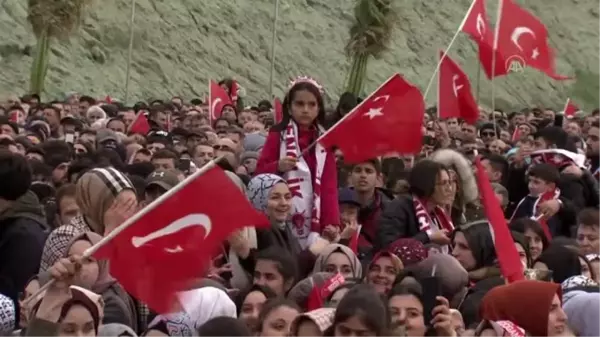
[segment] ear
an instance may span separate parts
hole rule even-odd
[[[291,289],[294,284],[294,279],[292,278],[285,281],[284,282],[284,292],[286,293]]]

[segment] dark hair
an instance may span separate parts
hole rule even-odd
[[[67,170],[67,180],[74,183],[73,176],[81,177],[84,173],[93,168],[94,168],[95,164],[91,158],[89,152],[88,155],[84,157],[81,157],[70,164]]]
[[[259,315],[258,320],[258,332],[261,332],[263,329],[263,325],[266,319],[272,311],[280,307],[288,307],[297,310],[300,314],[301,310],[295,302],[291,300],[284,297],[277,297],[267,301],[263,306]]]
[[[462,232],[468,244],[476,263],[475,269],[486,267],[495,266],[497,258],[493,240],[488,222],[484,220],[485,221],[478,221],[464,227],[457,228],[452,238],[452,243],[454,244],[456,234]]]
[[[491,167],[496,171],[502,172],[502,175],[503,181],[507,176],[509,164],[505,157],[501,155],[491,153],[484,156],[483,159],[489,161]]]
[[[352,170],[357,166],[363,164],[369,164],[373,166],[375,170],[378,174],[382,172],[382,165],[379,159],[377,158],[373,158],[375,159],[371,159],[363,161],[364,162],[354,164],[351,166],[351,170]]]
[[[138,176],[142,178],[142,179],[146,179],[155,169],[152,163],[148,162],[137,162],[139,163],[135,163],[127,165],[124,172],[131,176]]]
[[[55,198],[56,202],[56,210],[59,215],[61,211],[60,206],[61,200],[66,197],[72,197],[74,198],[76,194],[76,185],[74,184],[65,184],[59,188],[56,192]]]
[[[2,187],[0,190],[0,198],[10,201],[14,201],[16,200],[27,192],[31,184],[32,178],[32,172],[27,160],[24,156],[18,154],[14,154],[8,151],[0,150],[0,180],[2,183]]]
[[[580,211],[578,215],[579,225],[599,227],[600,225],[600,217],[598,213],[598,210],[594,208],[586,208],[581,211]]]
[[[207,321],[198,328],[198,336],[251,336],[251,333],[243,322],[235,318],[231,317],[222,316],[213,318]]]
[[[532,262],[528,241],[522,233],[515,231],[511,231],[511,235],[513,240],[513,242],[517,243],[522,246],[526,255],[526,258],[527,268],[531,268]]]
[[[545,264],[553,272],[552,277],[554,282],[559,284],[568,278],[574,276],[581,274],[581,262],[580,264],[578,253],[571,249],[559,244],[554,243],[541,254],[535,262],[540,262]]]
[[[84,96],[86,95],[82,96],[81,96],[79,100],[80,104],[81,102],[85,102],[87,103],[91,106],[96,104],[96,100],[93,98],[89,96]]]
[[[534,138],[542,138],[546,144],[550,147],[554,147],[559,149],[574,150],[571,152],[576,152],[576,149],[572,149],[568,148],[568,134],[561,127],[549,126],[551,127],[546,127],[539,130],[534,134]]]
[[[409,175],[408,180],[410,187],[410,192],[420,198],[430,197],[434,192],[438,174],[442,171],[447,171],[447,168],[443,164],[427,159],[416,162]]]
[[[245,300],[248,295],[253,292],[260,292],[265,296],[267,300],[277,297],[274,291],[269,288],[265,286],[254,284],[249,288],[239,293],[235,298],[235,302],[237,310],[237,314],[239,317]]]
[[[321,93],[317,87],[307,82],[300,82],[291,87],[286,95],[282,104],[282,118],[281,122],[275,125],[271,129],[274,131],[280,132],[286,129],[288,125],[291,118],[291,108],[292,102],[295,96],[296,92],[301,91],[307,91],[313,94],[317,100],[318,110],[318,114],[316,120],[317,123],[322,126],[325,126],[326,121],[326,117],[324,101],[323,97]]]
[[[111,149],[106,148],[102,148],[94,153],[94,161],[98,167],[109,167],[111,166],[120,171],[123,171],[124,165],[123,161],[117,152]]]
[[[172,159],[175,163],[177,162],[179,157],[178,156],[175,152],[168,149],[160,149],[152,156],[152,160],[157,159]]]
[[[261,260],[265,260],[275,262],[277,266],[277,270],[282,276],[284,283],[291,280],[294,284],[298,274],[296,260],[289,252],[282,250],[278,247],[273,246],[260,251],[256,254],[256,261]]]
[[[359,284],[349,290],[347,294],[341,300],[336,309],[332,326],[326,331],[324,335],[333,335],[336,327],[339,323],[344,322],[353,317],[358,316],[362,323],[371,330],[374,331],[376,336],[381,336],[388,335],[389,317],[387,307],[381,297],[372,286],[365,284]]]
[[[536,221],[532,219],[526,217],[522,217],[511,221],[510,226],[511,231],[515,231],[524,234],[526,230],[530,230],[534,232],[538,236],[539,236],[542,242],[542,250],[545,250],[549,245],[549,241],[541,225]]]
[[[547,183],[551,183],[558,184],[560,180],[560,173],[558,169],[554,166],[550,164],[543,163],[539,163],[532,166],[528,172],[528,176],[538,178],[542,180]]]

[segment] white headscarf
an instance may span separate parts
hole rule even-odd
[[[167,328],[170,336],[196,336],[200,327],[208,321],[214,318],[222,316],[236,318],[236,305],[223,290],[213,287],[204,287],[178,293],[177,296],[183,310],[181,312],[157,316],[148,326],[148,331],[154,328],[159,322],[163,321]]]

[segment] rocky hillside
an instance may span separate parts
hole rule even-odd
[[[269,96],[270,49],[274,0],[136,0],[135,34],[130,91],[130,100],[152,97],[166,97],[177,94],[188,98],[205,95],[208,78],[235,77],[246,89],[250,102]],[[558,53],[558,73],[578,76],[576,81],[555,82],[532,69],[497,81],[497,106],[508,109],[525,105],[549,105],[560,109],[568,95],[588,110],[598,106],[599,40],[598,27],[599,16],[597,0],[557,0],[531,1],[517,0],[543,20],[550,30],[551,43]],[[48,97],[59,97],[62,92],[74,90],[101,96],[123,97],[129,38],[130,0],[95,0],[87,12],[82,25],[69,40],[54,42],[47,86]],[[322,82],[331,97],[335,98],[343,88],[348,63],[343,53],[355,0],[280,0],[280,5],[275,67],[276,95],[282,95],[290,77],[300,74],[312,75]],[[370,63],[368,89],[372,90],[393,72],[398,72],[424,89],[434,69],[438,50],[447,46],[472,0],[397,0],[397,7],[400,14],[390,51],[383,57]],[[0,0],[0,94],[26,92],[35,39],[26,20],[27,0]],[[462,66],[472,79],[474,90],[477,85],[478,64],[475,47],[465,34],[460,35],[450,53]],[[481,103],[487,105],[491,102],[491,84],[481,72],[479,87]],[[487,0],[488,12],[494,21],[496,0]],[[433,89],[427,102],[434,103],[436,95]]]

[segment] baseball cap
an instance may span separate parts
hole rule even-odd
[[[154,185],[161,187],[166,190],[169,190],[174,187],[179,183],[179,179],[177,174],[171,170],[156,170],[150,174],[146,180],[146,189]]]
[[[107,141],[111,141],[118,142],[118,138],[115,132],[109,129],[100,129],[99,131],[98,129],[96,136],[96,140],[98,144],[101,144]]]
[[[338,203],[341,204],[348,204],[353,205],[359,207],[361,207],[361,205],[354,190],[350,188],[340,188],[338,192]]]

